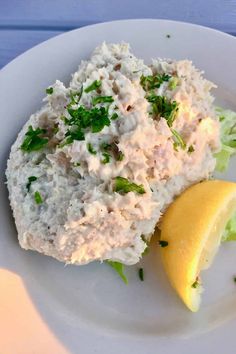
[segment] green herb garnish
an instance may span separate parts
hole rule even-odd
[[[59,130],[59,128],[56,124],[53,129],[53,134],[57,134]]]
[[[112,145],[108,143],[104,142],[100,145],[101,149],[102,149],[106,151],[109,151],[111,149]]]
[[[236,284],[236,275],[233,279]]]
[[[147,91],[154,90],[152,89],[158,88],[165,82],[169,81],[171,77],[170,75],[163,73],[165,74],[160,74],[145,76],[142,75],[140,79],[140,83],[144,90]]]
[[[118,114],[117,113],[113,113],[110,119],[112,120],[116,120],[118,118]]]
[[[139,275],[139,279],[142,281],[144,281],[144,273],[143,268],[139,268],[138,275]]]
[[[199,287],[200,285],[200,283],[198,279],[194,280],[196,281],[190,286],[195,289]]]
[[[122,161],[123,160],[125,155],[124,154],[124,153],[120,151],[117,153],[116,160],[118,161]]]
[[[114,100],[112,96],[99,96],[92,99],[92,104],[95,105],[99,103],[110,103],[114,102]]]
[[[37,177],[33,176],[29,176],[31,177],[28,177],[28,181],[26,185],[27,191],[29,192],[32,181],[33,182],[37,180]]]
[[[68,130],[65,135],[66,139],[59,147],[62,147],[69,144],[73,143],[74,140],[81,141],[85,140],[85,138],[84,133],[78,128],[76,128],[72,130]]]
[[[104,107],[88,109],[82,106],[81,106],[76,109],[73,109],[69,108],[68,111],[69,115],[70,113],[71,118],[67,120],[65,124],[68,125],[75,125],[81,129],[83,129],[90,128],[93,133],[100,132],[105,126],[109,126],[110,125],[110,121],[108,115],[108,111]]]
[[[163,240],[159,240],[159,244],[162,248],[167,247],[169,243],[168,242],[168,241]]]
[[[104,153],[102,154],[104,158],[101,162],[104,164],[106,164],[110,162],[110,155],[108,153]]]
[[[114,261],[107,260],[106,263],[110,265],[117,273],[121,278],[125,284],[128,284],[128,280],[124,273],[124,265],[122,263]]]
[[[61,119],[64,123],[65,124],[67,125],[69,121],[69,119],[63,115],[60,117],[60,121]]]
[[[53,87],[50,87],[46,89],[46,93],[49,95],[51,95],[53,92]]]
[[[146,96],[146,98],[152,105],[152,114],[155,118],[157,117],[158,118],[162,117],[166,119],[167,121],[168,126],[171,127],[175,119],[179,108],[178,109],[178,104],[176,101],[172,101],[172,102],[164,96],[158,96],[153,93],[150,94]]]
[[[107,111],[103,108],[105,107],[101,107],[97,115],[94,114],[92,117],[91,124],[91,129],[92,133],[97,133],[101,131],[106,126],[110,126],[110,122]]]
[[[92,133],[97,133],[101,131],[105,126],[110,126],[110,121],[107,109],[104,107],[88,109],[80,105],[77,109],[73,109],[70,107],[66,108],[71,118],[61,117],[65,125],[72,126],[72,128],[67,130],[65,136],[67,137],[66,141],[61,144],[61,147],[65,145],[70,144],[75,140],[84,140],[85,138],[84,134],[86,129],[90,129]]]
[[[40,150],[42,148],[48,143],[48,138],[41,137],[41,135],[46,133],[46,131],[45,129],[37,128],[34,130],[31,125],[28,128],[28,130],[25,135],[25,138],[21,146],[21,150],[28,152]]]
[[[124,157],[124,155],[119,149],[116,143],[114,142],[109,144],[104,142],[100,145],[101,149],[107,151],[105,152],[110,152],[112,154],[116,161],[122,161]]]
[[[96,153],[96,149],[95,151],[91,143],[89,143],[88,142],[87,147],[88,150],[91,154],[96,155],[97,151]]]
[[[97,80],[96,79],[93,83],[84,90],[87,94],[88,93],[94,90],[97,90],[101,85],[101,81]]]
[[[34,197],[36,204],[41,204],[43,201],[41,194],[37,191],[34,193]]]
[[[188,153],[191,153],[195,151],[194,147],[192,146],[194,145],[190,145],[188,148]]]
[[[82,96],[83,92],[83,87],[82,85],[80,91],[70,92],[70,97],[71,101],[67,107],[70,107],[75,104],[78,104]]]
[[[184,150],[186,148],[186,144],[180,135],[176,130],[172,128],[171,131],[174,137],[174,142],[175,140],[174,144],[175,150],[178,146],[179,147]]]
[[[120,193],[124,193],[135,192],[139,194],[144,194],[145,192],[143,185],[138,185],[132,182],[131,183],[128,179],[118,176],[115,178],[114,191]]]

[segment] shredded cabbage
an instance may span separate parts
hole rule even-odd
[[[228,222],[224,231],[222,238],[222,242],[229,241],[236,241],[236,212],[235,214]]]
[[[222,172],[226,170],[231,156],[236,153],[236,112],[217,107],[216,112],[219,118],[220,124],[221,143],[222,143],[221,151],[215,155],[216,159],[216,171]]]
[[[216,109],[216,113],[219,118],[220,126],[221,144],[222,142],[221,151],[215,155],[216,159],[216,171],[222,172],[226,170],[231,156],[236,153],[236,112],[218,107]],[[222,242],[229,241],[236,241],[236,213],[228,222],[222,236]]]
[[[110,265],[117,273],[121,278],[125,284],[128,284],[128,280],[125,274],[124,273],[124,264],[123,264],[119,262],[108,260],[105,262]]]

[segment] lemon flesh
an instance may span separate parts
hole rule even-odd
[[[167,210],[162,219],[160,240],[168,242],[168,246],[161,248],[162,258],[165,270],[172,285],[188,308],[195,313],[199,308],[202,288],[196,281],[201,270],[209,267],[219,247],[222,235],[228,221],[232,217],[236,210],[236,183],[217,180],[211,180],[194,185],[181,194],[170,206]]]

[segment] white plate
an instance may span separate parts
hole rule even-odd
[[[235,64],[236,52],[236,39],[220,32],[194,25],[162,20],[130,20],[95,25],[76,30],[56,37],[36,47],[17,58],[3,69],[0,74],[0,115],[1,119],[0,142],[1,195],[0,238],[0,353],[19,354],[31,354],[100,353],[109,354],[128,353],[132,350],[136,354],[157,352],[161,353],[192,354],[207,353],[222,354],[223,352],[232,353],[235,346],[236,314],[236,287],[232,278],[236,273],[235,258],[236,244],[223,245],[212,268],[203,275],[206,290],[203,296],[203,303],[200,312],[194,315],[186,310],[169,285],[159,261],[151,254],[144,259],[145,282],[139,282],[136,266],[127,269],[130,284],[126,287],[106,264],[91,264],[83,267],[67,266],[47,257],[31,252],[21,250],[17,242],[14,224],[8,204],[6,189],[4,185],[4,172],[10,146],[19,130],[30,114],[40,107],[46,87],[58,79],[68,83],[72,72],[75,71],[81,59],[87,59],[94,47],[103,41],[112,42],[126,41],[130,43],[134,53],[148,61],[153,57],[187,58],[193,60],[196,66],[206,71],[206,76],[218,85],[215,95],[221,104],[236,109],[236,68]],[[226,178],[235,180],[235,160]]]

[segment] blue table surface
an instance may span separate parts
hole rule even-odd
[[[222,31],[236,35],[236,0],[10,0],[9,0],[0,0],[0,69],[18,55],[37,44],[63,32],[89,24],[120,19],[139,18],[156,18],[169,19],[190,22],[218,29]]]

